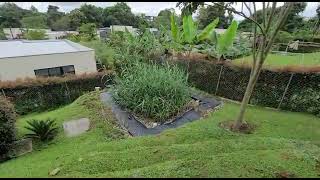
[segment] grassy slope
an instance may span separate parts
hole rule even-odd
[[[320,52],[315,52],[317,53],[305,53],[303,58],[303,54],[300,54],[296,53],[297,55],[290,56],[290,55],[270,54],[269,54],[265,63],[264,66],[273,67],[282,67],[290,65],[304,66],[308,67],[318,65],[320,66]],[[248,65],[252,60],[252,56],[247,56],[249,57],[245,57],[237,59],[233,61],[232,62],[237,65]]]
[[[248,135],[232,133],[221,129],[217,126],[218,122],[235,118],[239,105],[227,101],[222,109],[211,114],[208,118],[188,124],[180,128],[169,130],[159,135],[110,141],[110,138],[106,140],[104,134],[110,135],[101,124],[89,132],[81,136],[73,138],[64,138],[61,134],[54,145],[50,145],[46,148],[16,159],[0,164],[0,177],[42,177],[47,175],[50,170],[58,167],[62,170],[57,177],[193,177],[274,177],[277,172],[288,171],[300,177],[318,177],[320,170],[316,163],[316,158],[320,159],[320,130],[320,119],[314,116],[300,113],[282,112],[256,107],[250,107],[246,116],[247,120],[257,125],[256,131],[252,134]],[[33,115],[38,117],[57,116],[62,120],[72,118],[74,113],[78,116],[92,116],[87,110],[74,103],[64,108],[48,113]],[[19,120],[18,125],[22,124],[30,116]],[[84,159],[79,162],[79,158]]]

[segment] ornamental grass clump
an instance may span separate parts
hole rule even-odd
[[[112,91],[114,100],[121,106],[137,114],[151,119],[155,122],[164,122],[170,117],[176,114],[188,103],[190,99],[187,82],[187,76],[183,71],[176,67],[153,65],[143,63],[139,63],[121,77],[121,79],[118,79],[116,84]]]

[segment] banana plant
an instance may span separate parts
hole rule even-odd
[[[173,41],[177,43],[185,44],[189,44],[193,45],[198,43],[204,40],[209,39],[212,34],[213,33],[215,28],[219,21],[219,18],[217,18],[203,29],[199,34],[198,31],[198,27],[196,23],[193,20],[191,15],[187,16],[184,16],[183,19],[182,31],[181,32],[176,22],[173,15],[171,15],[171,33]]]
[[[208,40],[215,43],[214,49],[211,50],[217,54],[217,58],[220,60],[223,55],[227,52],[232,45],[235,38],[238,25],[236,21],[232,21],[231,25],[227,28],[226,32],[218,36],[214,30],[219,22],[219,18],[217,18],[208,25],[198,34],[198,29],[197,25],[193,20],[191,15],[185,16],[183,18],[183,23],[181,32],[175,20],[173,15],[171,15],[171,33],[174,44],[175,43],[183,45],[188,45],[188,56],[190,56],[191,51],[194,46],[204,41],[204,40]]]
[[[215,52],[216,50],[218,60],[220,60],[223,55],[227,53],[227,52],[233,44],[234,39],[235,39],[238,26],[237,22],[234,19],[231,24],[224,33],[217,37],[216,36],[216,41]]]

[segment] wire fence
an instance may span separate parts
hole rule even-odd
[[[278,72],[267,70],[263,70],[260,75],[256,84],[252,95],[250,99],[250,104],[257,105],[286,110],[295,111],[309,112],[320,115],[320,73],[307,73],[285,72]],[[205,60],[197,60],[191,62],[188,71],[189,80],[192,85],[200,89],[218,96],[238,101],[242,101],[250,76],[250,69],[246,68],[240,68],[236,66],[225,65],[221,65]],[[178,60],[176,63],[185,67],[186,61],[188,60]]]

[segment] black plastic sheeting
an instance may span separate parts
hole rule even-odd
[[[137,120],[128,112],[124,110],[112,100],[111,94],[108,92],[102,92],[101,95],[101,99],[105,105],[111,105],[112,111],[116,117],[116,118],[122,127],[126,128],[129,133],[133,136],[138,136],[151,135],[158,134],[167,129],[176,128],[186,123],[191,122],[197,120],[201,118],[201,113],[194,110],[190,110],[184,113],[182,116],[178,117],[170,123],[164,124],[159,125],[153,128],[148,128],[143,124]],[[202,97],[201,95],[193,95],[191,98],[195,100],[199,100],[199,109],[206,110],[213,109],[222,103],[213,98]]]

